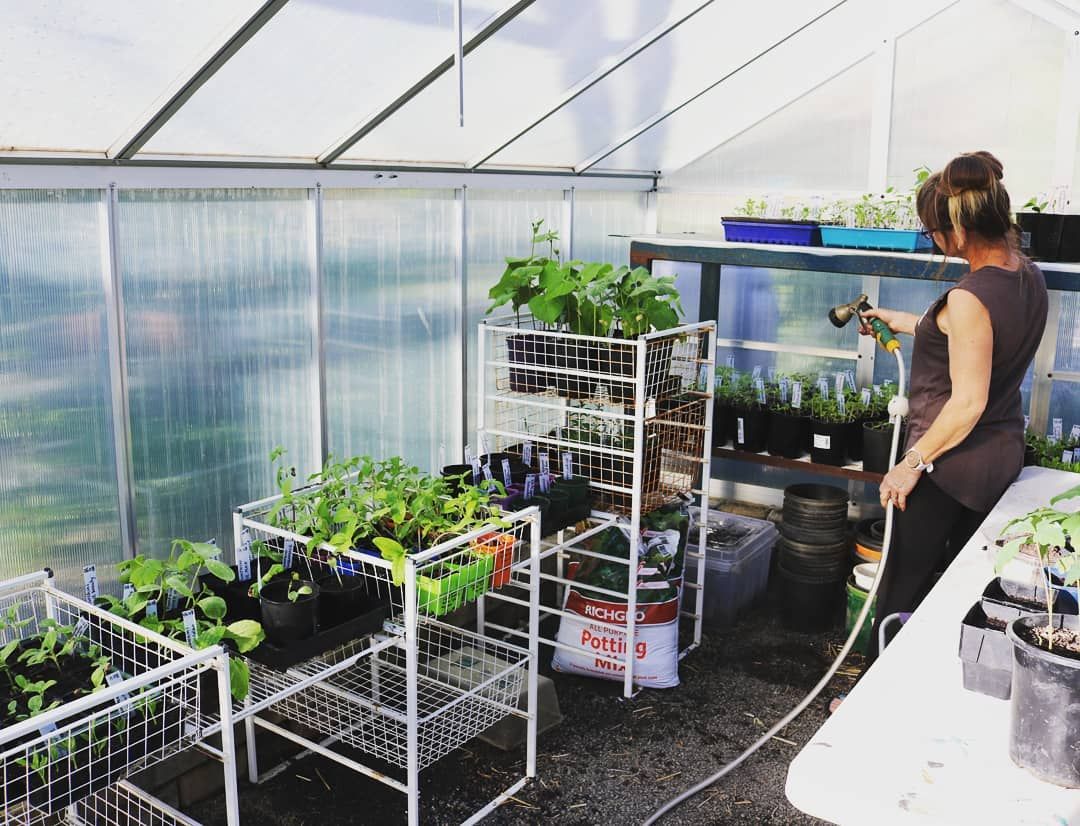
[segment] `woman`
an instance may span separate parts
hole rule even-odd
[[[880,318],[893,332],[914,335],[911,363],[910,410],[906,451],[880,484],[880,503],[896,505],[892,545],[877,599],[876,618],[914,610],[931,587],[935,572],[944,568],[969,539],[1023,467],[1024,427],[1020,386],[1041,339],[1047,318],[1047,292],[1042,272],[1018,252],[1008,193],[1002,185],[1003,167],[988,151],[959,155],[925,182],[917,194],[917,210],[926,232],[946,254],[967,259],[971,270],[921,315],[878,308],[863,315]],[[878,627],[872,633],[870,660],[877,656]]]

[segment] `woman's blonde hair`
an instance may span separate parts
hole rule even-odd
[[[1009,195],[1002,184],[1003,168],[999,160],[989,152],[979,151],[961,155],[953,159],[940,171],[930,176],[919,190],[916,200],[918,215],[927,229],[940,231],[959,230],[961,235],[975,234],[988,241],[1005,241],[1016,247],[1017,233],[1013,222]]]

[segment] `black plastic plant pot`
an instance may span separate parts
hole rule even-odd
[[[553,366],[559,368],[552,378],[557,394],[572,399],[587,398],[592,395],[597,378],[589,376],[571,374],[566,371],[612,374],[612,370],[603,363],[601,352],[608,350],[607,346],[575,339],[562,338],[554,340]]]
[[[268,641],[280,648],[315,635],[318,628],[319,604],[319,587],[317,583],[305,580],[293,582],[287,581],[269,583],[262,588],[260,599],[262,625]],[[290,584],[295,590],[305,586],[311,588],[311,593],[299,596],[294,602],[288,599]]]
[[[1080,262],[1080,214],[1068,214],[1061,217],[1063,222],[1060,242],[1058,260],[1064,262]]]
[[[850,462],[858,462],[863,460],[863,420],[860,419],[847,424],[846,452],[847,457]]]
[[[749,407],[734,409],[735,425],[735,447],[740,450],[757,453],[764,450],[768,441],[769,427],[769,412],[767,408]]]
[[[991,621],[998,623],[1002,628],[1014,619],[1019,617],[1045,613],[1046,609],[1046,601],[1038,602],[1010,597],[1002,587],[1002,580],[996,577],[984,589],[980,602],[985,613]],[[1071,600],[1055,598],[1054,613],[1074,614],[1078,611]]]
[[[338,575],[332,573],[319,579],[318,612],[318,625],[320,629],[327,629],[344,623],[358,615],[368,602],[366,590],[366,578],[360,575],[342,574],[339,579]]]
[[[808,420],[804,417],[785,412],[773,411],[770,417],[768,434],[767,447],[769,453],[791,459],[801,458],[806,452],[808,425]]]
[[[963,619],[961,626],[959,653],[962,665],[963,687],[968,690],[1003,700],[1008,700],[1011,693],[1013,646],[1005,634],[1005,625],[996,622],[985,613],[980,603],[975,603]]]
[[[509,503],[509,510],[516,512],[535,505],[538,507],[540,514],[542,535],[548,535],[544,531],[547,526],[545,522],[546,515],[549,511],[551,504],[550,500],[544,495],[535,495],[529,498],[522,496],[516,498]]]
[[[573,524],[586,518],[590,515],[592,507],[592,493],[588,477],[577,476],[570,479],[557,479],[553,486],[553,490],[565,493],[567,497],[567,520],[569,524]]]
[[[1032,445],[1025,446],[1024,459],[1024,465],[1025,467],[1038,465],[1038,452]]]
[[[811,419],[810,430],[810,445],[811,459],[814,463],[841,466],[845,464],[847,452],[848,422],[828,422]]]
[[[534,334],[519,334],[508,337],[507,342],[508,356],[510,363],[546,367],[553,367],[551,341],[550,337]],[[510,389],[515,392],[532,393],[543,392],[554,383],[554,374],[542,371],[511,368],[509,372]]]
[[[819,577],[801,575],[788,571],[781,560],[778,567],[783,589],[782,618],[786,628],[818,632],[831,629],[838,625],[846,605],[844,590],[846,575]]]
[[[1029,236],[1029,253],[1032,258],[1045,261],[1058,261],[1065,223],[1064,215],[1049,213],[1031,213],[1018,213],[1017,219],[1022,234]]]
[[[472,466],[468,464],[452,464],[443,467],[441,471],[441,476],[449,481],[449,485],[453,493],[457,494],[461,492],[461,482],[463,481],[467,483],[471,482],[473,470]]]
[[[732,405],[717,400],[714,405],[713,428],[713,448],[720,448],[735,440],[735,413]]]
[[[1034,628],[1048,624],[1047,614],[1018,618],[1009,624],[1006,633],[1013,646],[1012,700],[1009,751],[1012,760],[1043,781],[1067,788],[1080,789],[1080,716],[1076,711],[1080,706],[1080,652],[1067,649],[1048,650],[1035,644]],[[1054,627],[1076,628],[1076,619],[1055,615]]]
[[[232,571],[236,575],[232,581],[227,583],[210,575],[205,574],[200,577],[201,585],[226,601],[226,613],[229,622],[241,619],[250,619],[259,620],[261,615],[259,600],[249,594],[251,587],[257,580],[260,568],[256,560],[251,561],[251,579],[246,581],[240,580],[237,566],[231,566]],[[271,582],[287,580],[289,576],[285,571],[272,577]],[[273,563],[268,560],[262,560],[264,573]]]
[[[893,433],[893,429],[891,425],[882,428],[880,422],[867,422],[862,425],[862,455],[863,467],[865,471],[885,474],[891,467],[889,460]],[[903,449],[906,428],[902,427],[898,451]]]
[[[564,490],[560,490],[553,485],[544,496],[549,500],[550,505],[546,514],[542,519],[542,535],[549,535],[565,528],[569,524],[568,517],[570,503],[569,494]]]

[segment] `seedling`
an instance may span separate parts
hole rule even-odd
[[[313,589],[308,584],[298,584],[300,581],[298,573],[294,573],[288,585],[287,596],[290,602],[295,603],[300,597],[313,595]]]

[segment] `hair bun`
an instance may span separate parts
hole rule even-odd
[[[994,190],[1003,177],[1003,166],[995,156],[986,151],[977,151],[960,155],[949,162],[942,171],[942,178],[947,194],[954,196],[970,190],[983,191]]]

